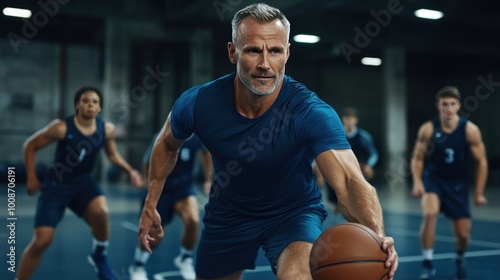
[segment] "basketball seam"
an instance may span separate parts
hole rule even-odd
[[[320,266],[319,266],[315,269],[317,270],[321,269],[325,267],[334,266],[338,265],[355,263],[370,262],[378,262],[383,263],[386,261],[384,260],[370,259],[367,259],[363,260],[357,260],[345,261],[333,263],[327,264]]]

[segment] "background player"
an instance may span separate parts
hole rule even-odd
[[[174,264],[179,268],[184,279],[195,279],[195,274],[193,266],[193,251],[198,237],[199,221],[199,211],[193,188],[194,173],[193,173],[197,152],[201,151],[201,160],[205,178],[204,185],[205,194],[209,192],[213,176],[212,165],[210,153],[206,150],[200,140],[194,134],[182,144],[175,167],[165,182],[157,207],[163,226],[171,222],[174,213],[177,213],[182,220],[184,225],[184,230],[181,241],[180,253],[174,260]],[[134,264],[128,268],[132,280],[147,280],[147,273],[144,267],[150,257],[150,253],[142,246],[138,244],[135,251],[134,260]],[[154,143],[158,135],[158,132],[154,137],[143,158],[143,173],[146,178],[149,170],[149,163]],[[152,250],[159,245],[160,239],[154,229],[149,234],[155,238],[150,244]],[[144,205],[144,200],[143,198],[142,208]]]
[[[62,218],[66,208],[70,209],[78,216],[84,219],[90,227],[94,238],[92,251],[88,258],[89,262],[93,265],[100,279],[113,279],[113,272],[106,256],[110,232],[107,201],[101,188],[91,174],[99,150],[104,146],[108,159],[127,173],[132,184],[139,187],[144,184],[140,173],[129,165],[117,151],[114,135],[115,128],[111,123],[103,121],[97,117],[102,107],[102,93],[95,87],[82,87],[74,95],[75,114],[64,119],[55,120],[28,138],[25,143],[23,152],[27,175],[27,191],[31,195],[41,188],[41,194],[38,199],[37,208],[35,216],[35,226],[33,238],[24,251],[20,263],[17,276],[17,280],[28,280],[37,267],[45,250],[49,247],[53,239],[56,226]],[[36,151],[56,141],[57,145],[54,161],[41,185],[35,172]]]
[[[483,205],[487,203],[484,192],[488,169],[485,149],[479,128],[474,124],[457,114],[460,108],[460,93],[456,87],[444,87],[438,91],[436,97],[437,117],[425,123],[420,127],[413,153],[411,164],[413,179],[413,196],[422,198],[421,205],[423,216],[420,233],[420,238],[424,258],[421,279],[428,279],[435,275],[436,271],[432,263],[437,219],[440,211],[444,212],[452,221],[456,242],[456,279],[467,279],[467,274],[464,255],[470,239],[471,217],[469,202],[469,189],[467,183],[468,165],[470,154],[476,162],[476,172],[474,196],[475,205]]]
[[[374,165],[378,162],[379,156],[372,137],[370,133],[363,129],[358,127],[359,118],[357,110],[353,108],[345,108],[342,112],[341,119],[346,135],[346,137],[360,165],[360,168],[365,178],[368,180],[372,179],[374,175]],[[338,203],[337,197],[334,190],[327,185],[327,195],[328,199],[334,206],[333,214],[338,213],[337,203]],[[325,183],[316,165],[316,174],[319,186],[323,186]]]

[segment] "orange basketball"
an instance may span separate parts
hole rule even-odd
[[[389,279],[389,269],[385,267],[385,262],[387,258],[387,253],[383,251],[381,246],[382,242],[381,238],[371,229],[363,225],[356,223],[344,223],[332,227],[324,231],[318,238],[313,245],[310,257],[310,267],[313,280],[382,280]]]

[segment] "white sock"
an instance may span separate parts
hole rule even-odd
[[[432,260],[433,258],[433,253],[434,249],[432,248],[430,249],[423,249],[422,252],[423,256],[425,260]]]
[[[147,251],[140,248],[140,246],[137,246],[135,250],[134,259],[135,263],[143,265],[147,263],[151,254]]]
[[[103,253],[104,254],[108,253],[107,252],[107,249],[109,245],[109,240],[101,241],[99,241],[94,238],[93,241],[93,243],[92,252],[96,253],[98,251]]]
[[[183,258],[188,257],[192,257],[193,255],[193,250],[189,250],[185,249],[182,245],[180,248],[180,256]]]

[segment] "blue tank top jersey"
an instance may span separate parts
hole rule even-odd
[[[74,123],[73,115],[65,118],[67,129],[65,138],[58,141],[55,154],[55,158],[49,171],[49,178],[57,180],[60,182],[68,182],[77,178],[82,175],[89,174],[92,172],[97,155],[105,141],[105,122],[96,117],[96,131],[90,136],[83,135],[77,128]]]
[[[350,145],[353,152],[360,163],[368,165],[372,167],[377,163],[378,159],[378,153],[374,145],[373,140],[370,134],[366,131],[358,127],[355,135],[351,136],[347,135],[347,139]]]
[[[164,192],[170,190],[177,189],[183,187],[191,187],[193,182],[193,171],[197,152],[205,149],[202,143],[196,135],[192,135],[191,137],[184,142],[180,149],[177,161],[175,167],[167,178],[165,182],[163,190]],[[156,133],[153,138],[151,143],[143,157],[143,164],[149,164],[150,159],[154,143],[159,133]]]
[[[316,94],[290,77],[285,75],[282,88],[274,104],[262,115],[253,119],[246,118],[237,112],[234,100],[234,86],[235,72],[216,80],[190,89],[181,95],[174,105],[171,115],[171,125],[174,136],[179,139],[185,139],[195,133],[211,153],[214,166],[215,178],[212,188],[209,204],[215,201],[223,201],[226,208],[251,217],[277,215],[316,203],[321,203],[321,193],[314,180],[311,163],[314,158],[320,153],[330,149],[350,149],[343,127],[337,114],[331,107],[318,98]]]
[[[469,146],[466,140],[466,131],[465,133],[467,119],[460,117],[459,124],[455,130],[450,134],[446,133],[442,131],[440,121],[438,117],[432,119],[434,129],[428,150],[425,165],[425,170],[424,175],[431,176],[435,176],[447,180],[467,180],[468,166],[468,162],[470,155],[470,151]]]

